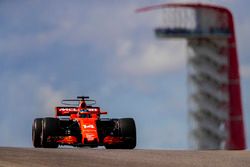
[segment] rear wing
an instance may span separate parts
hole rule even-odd
[[[79,112],[79,108],[77,107],[57,107],[55,108],[56,114],[56,116],[71,116],[71,114],[77,114]],[[103,114],[107,114],[107,112],[104,112],[100,110],[100,107],[92,107],[88,106],[87,109],[89,113],[85,113],[88,114],[96,114],[98,115]]]

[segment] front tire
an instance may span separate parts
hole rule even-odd
[[[33,145],[36,149],[37,148],[41,147],[41,140],[42,124],[42,118],[36,118],[33,123],[32,128],[32,139]]]
[[[57,136],[59,129],[59,120],[56,118],[43,118],[42,121],[42,126],[41,139],[41,143],[42,147],[47,148],[58,148],[58,143],[52,141],[48,141],[48,137],[51,136]]]
[[[105,148],[108,149],[134,149],[136,146],[136,127],[134,119],[130,118],[122,118],[117,121],[118,126],[118,130],[119,134],[118,136],[123,138],[124,141],[121,143],[117,144],[113,144],[105,145]]]
[[[134,149],[136,146],[136,130],[135,121],[131,118],[122,118],[124,119],[119,119],[118,123],[119,123],[120,132],[121,136],[122,137],[126,140],[125,141],[122,145],[122,148],[125,149]]]

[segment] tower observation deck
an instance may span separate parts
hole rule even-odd
[[[154,30],[156,37],[165,39],[172,38],[183,38],[187,40],[187,53],[189,93],[188,97],[189,105],[189,115],[192,119],[193,124],[191,128],[190,133],[193,148],[200,149],[246,149],[242,107],[240,87],[240,80],[238,64],[237,52],[233,17],[231,13],[227,8],[203,4],[183,4],[175,3],[173,4],[166,4],[147,7],[139,9],[136,12],[160,11],[163,18],[162,25],[157,26]]]

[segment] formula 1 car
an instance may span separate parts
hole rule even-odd
[[[100,107],[95,107],[96,101],[94,100],[90,100],[89,97],[83,96],[78,96],[77,99],[63,100],[62,101],[63,106],[55,108],[56,114],[55,118],[51,117],[41,118],[36,118],[33,123],[32,130],[32,136],[33,146],[36,148],[58,148],[59,145],[69,145],[79,147],[87,146],[92,147],[104,146],[107,149],[134,149],[136,145],[136,128],[134,120],[131,118],[111,119],[109,118],[99,118],[103,114],[107,114],[107,112],[100,111]]]

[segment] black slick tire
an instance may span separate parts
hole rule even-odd
[[[121,148],[126,149],[134,149],[136,146],[136,128],[134,120],[131,118],[123,118],[118,120],[120,133],[121,137],[123,137],[125,140],[123,144],[122,142]]]
[[[32,128],[32,139],[33,145],[36,149],[37,148],[41,147],[41,139],[42,123],[42,118],[36,118],[33,123]]]
[[[59,120],[56,118],[43,118],[42,121],[42,126],[41,139],[41,143],[42,147],[47,148],[58,148],[58,143],[50,141],[49,143],[48,141],[48,137],[51,136],[57,136],[59,128]]]
[[[119,135],[118,135],[120,138],[121,136],[124,141],[121,143],[117,144],[113,144],[105,145],[105,148],[108,149],[134,149],[136,146],[136,127],[135,122],[133,118],[121,118],[123,119],[118,119],[118,123],[117,121],[118,127]]]

